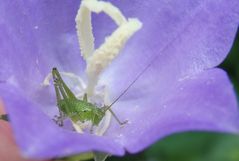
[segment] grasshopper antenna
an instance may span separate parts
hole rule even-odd
[[[147,64],[145,68],[144,66],[144,68],[136,77],[129,85],[115,100],[108,106],[107,107],[105,110],[105,111],[110,110],[111,107],[125,94],[133,85],[146,71],[157,59],[159,55],[156,56],[152,59],[148,65]]]

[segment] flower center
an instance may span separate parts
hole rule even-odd
[[[105,105],[110,105],[111,103],[108,97],[109,93],[106,86],[101,87],[98,85],[98,81],[101,74],[108,66],[119,54],[121,50],[132,35],[142,27],[142,23],[138,19],[134,18],[130,18],[126,19],[118,8],[114,6],[110,3],[101,1],[93,0],[82,0],[81,5],[78,11],[77,15],[75,19],[77,32],[81,53],[81,55],[86,62],[87,66],[86,71],[88,82],[86,83],[78,76],[71,73],[60,72],[62,75],[67,77],[78,82],[78,85],[73,87],[70,86],[74,93],[77,93],[76,97],[83,100],[83,96],[86,92],[91,102],[95,104],[99,107],[103,107]],[[91,12],[99,13],[103,12],[109,16],[116,23],[118,27],[111,35],[106,37],[104,43],[99,46],[99,48],[95,49],[94,39],[95,39],[92,31]],[[94,134],[99,135],[103,135],[109,126],[112,114],[116,117],[111,110],[108,110],[103,118],[100,122],[98,126],[92,126],[92,122],[91,120],[84,122],[72,122],[73,125],[76,131],[81,133],[87,131],[91,130]],[[52,76],[50,73],[46,78],[43,83],[45,85],[49,85],[49,82]],[[119,121],[117,117],[117,121]]]
[[[74,128],[77,132],[81,133],[85,132],[89,132],[100,136],[104,134],[104,133],[108,128],[110,124],[112,114],[108,111],[107,110],[104,117],[101,121],[98,126],[92,126],[92,122],[90,121],[81,122],[81,121],[76,122],[71,121]],[[59,73],[65,78],[71,79],[70,80],[75,83],[69,84],[69,88],[73,91],[75,95],[78,99],[82,100],[86,90],[86,83],[78,76],[72,73],[62,72]],[[106,104],[110,104],[109,97],[109,92],[106,86],[96,86],[96,88],[93,96],[89,97],[88,101],[94,104],[98,107],[102,107]],[[52,73],[48,74],[44,80],[42,85],[44,86],[48,86],[50,85],[50,81],[52,78]],[[59,116],[57,116],[53,119],[57,122],[57,118]],[[77,84],[77,86],[74,85]]]

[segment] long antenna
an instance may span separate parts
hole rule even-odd
[[[155,61],[156,61],[159,55],[157,55],[157,56],[153,58],[147,66],[142,70],[130,84],[116,99],[105,109],[105,111],[109,110],[125,93],[130,89],[133,85],[144,73],[154,62]]]

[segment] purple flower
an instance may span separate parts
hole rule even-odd
[[[157,58],[147,71],[113,107],[114,112],[123,120],[128,119],[130,123],[121,128],[113,118],[109,128],[103,136],[92,135],[87,133],[81,134],[58,127],[52,120],[51,116],[57,109],[53,85],[46,88],[41,86],[42,81],[55,65],[61,71],[66,71],[80,75],[84,74],[85,64],[80,55],[74,21],[76,13],[80,3],[78,0],[66,1],[46,1],[38,0],[34,1],[26,0],[24,1],[0,1],[0,8],[0,95],[10,116],[11,123],[17,143],[25,157],[43,159],[64,156],[93,150],[109,153],[113,155],[124,155],[126,149],[129,153],[135,153],[145,148],[157,140],[173,133],[191,130],[201,130],[237,133],[239,129],[239,115],[235,95],[231,84],[225,72],[217,68],[213,68],[223,61],[230,49],[238,26],[239,14],[239,2],[235,0],[228,1],[224,0],[201,0],[193,1],[189,0],[177,1],[151,0],[143,1],[133,0],[123,1],[117,0],[112,2],[127,16],[138,17],[143,23],[143,28],[130,39],[118,58],[106,69],[99,81],[105,83],[110,91],[111,100],[115,99],[135,78],[149,63],[152,59]],[[93,15],[94,32],[96,39],[96,45],[100,44],[105,36],[115,28],[115,24],[103,15]]]

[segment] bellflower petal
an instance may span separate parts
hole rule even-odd
[[[26,90],[33,90],[44,78],[50,71],[53,66],[57,66],[62,70],[78,73],[84,69],[84,62],[80,56],[75,27],[75,15],[80,3],[79,1],[67,1],[63,2],[51,1],[30,1],[8,1],[0,2],[0,11],[1,15],[0,20],[0,35],[1,33],[0,44],[1,51],[0,58],[1,62],[0,67],[0,80],[2,81],[10,79],[14,81],[17,85],[28,89]],[[34,80],[29,85],[29,80],[34,78]]]
[[[226,56],[232,45],[239,22],[239,14],[238,10],[239,6],[239,1],[216,1],[218,0],[192,1],[188,0],[175,2],[175,1],[159,1],[152,0],[139,2],[136,0],[132,0],[130,6],[128,1],[117,1],[116,5],[120,7],[126,15],[138,17],[143,22],[144,26],[131,40],[127,45],[118,59],[114,62],[102,78],[102,82],[106,82],[109,85],[113,95],[119,95],[143,68],[153,59],[157,56],[158,67],[153,69],[156,72],[152,74],[161,75],[160,83],[162,84],[161,88],[170,86],[177,79],[185,77],[188,75],[196,73],[208,68],[214,67],[220,63]],[[97,24],[105,25],[101,28],[111,29],[109,23],[100,23],[105,19],[98,19]],[[119,79],[118,74],[120,73],[125,73]],[[101,30],[96,30],[100,37]]]
[[[121,101],[115,105],[113,109],[119,116],[123,116],[123,119],[129,119],[130,123],[123,128],[119,128],[116,123],[109,129],[106,135],[120,142],[124,145],[129,152],[136,152],[141,150],[151,144],[156,140],[172,133],[191,130],[201,130],[225,132],[238,133],[239,131],[239,112],[233,88],[225,72],[219,69],[211,69],[196,75],[193,75],[189,78],[185,80],[177,82],[174,86],[173,90],[166,91],[163,96],[158,95],[158,87],[160,83],[151,82],[152,86],[148,87],[145,93],[133,99],[131,96],[135,96],[135,91],[130,90],[125,97],[131,97],[132,99]],[[148,82],[153,80],[144,80]]]
[[[23,154],[28,157],[30,156],[34,158],[44,159],[56,157],[61,157],[80,152],[87,152],[92,150],[109,152],[109,153],[121,155],[124,154],[124,150],[122,146],[118,144],[113,140],[106,137],[102,137],[96,136],[89,134],[80,134],[59,128],[47,115],[43,113],[37,105],[33,103],[29,100],[25,98],[23,93],[14,87],[12,86],[0,84],[1,95],[7,108],[7,111],[10,115],[11,124],[15,134],[16,140],[18,144],[22,150]]]

